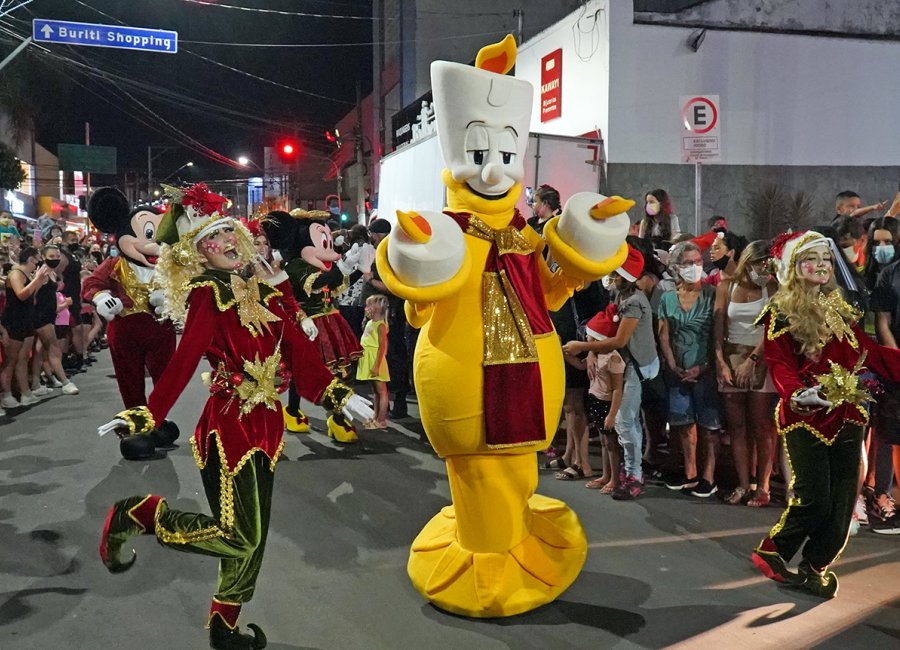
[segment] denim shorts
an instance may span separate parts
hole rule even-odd
[[[695,423],[708,430],[722,429],[719,396],[714,372],[707,371],[701,375],[696,383],[680,382],[669,387],[669,425],[674,426],[683,426]]]

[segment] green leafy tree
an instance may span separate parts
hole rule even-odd
[[[26,175],[19,162],[13,149],[6,144],[0,143],[0,189],[5,190],[16,190],[25,179]]]

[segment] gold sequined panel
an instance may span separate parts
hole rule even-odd
[[[133,306],[122,310],[122,315],[126,316],[138,313],[145,313],[150,311],[149,302],[149,286],[144,284],[139,280],[127,261],[121,258],[117,263],[117,273],[127,296],[133,302]]]
[[[523,308],[504,270],[499,272],[484,272],[483,277],[483,309],[485,365],[493,365],[534,362],[538,360],[534,337]]]
[[[261,361],[257,353],[254,361],[244,360],[243,368],[245,373],[245,378],[236,388],[237,395],[241,402],[240,414],[246,417],[257,405],[264,405],[267,409],[278,410],[276,404],[280,404],[279,396],[276,386],[276,376],[278,372],[281,359],[280,349],[276,349],[272,355]]]
[[[260,285],[258,278],[254,276],[245,281],[234,273],[231,277],[231,288],[238,307],[238,314],[241,324],[255,337],[264,332],[271,331],[268,323],[280,321],[279,317],[268,310],[261,300]]]
[[[488,241],[494,242],[500,255],[509,254],[530,254],[534,252],[534,248],[522,232],[512,226],[497,230],[493,229],[485,222],[472,214],[469,220],[466,234]]]

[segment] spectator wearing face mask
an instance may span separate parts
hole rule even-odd
[[[836,242],[840,248],[848,264],[852,266],[856,272],[862,273],[865,265],[865,228],[861,220],[848,216],[837,216],[832,223],[836,237]]]
[[[676,290],[663,295],[659,307],[659,343],[668,370],[669,398],[669,421],[674,433],[680,437],[684,459],[685,475],[667,482],[667,487],[695,497],[706,498],[716,493],[715,468],[718,439],[721,426],[715,375],[711,368],[713,311],[715,299],[715,288],[702,283],[702,256],[699,248],[691,242],[683,242],[673,248],[669,262],[670,268],[676,277]],[[698,447],[703,456],[702,471],[698,471]]]
[[[879,274],[893,262],[900,258],[900,222],[892,217],[880,217],[872,222],[869,228],[865,256],[866,261],[863,276],[866,288],[871,292],[873,291]]]
[[[714,342],[719,389],[723,402],[727,428],[731,438],[731,447],[739,484],[724,500],[731,505],[746,504],[753,507],[766,507],[770,500],[770,480],[776,439],[774,425],[775,387],[768,375],[763,355],[762,329],[755,326],[755,322],[777,288],[769,273],[770,247],[768,241],[758,240],[748,245],[740,257],[734,276],[718,285],[714,314]],[[751,451],[754,447],[756,451],[757,488],[755,494],[750,491]]]
[[[718,231],[709,249],[710,267],[707,277],[702,281],[713,286],[718,286],[724,280],[733,278],[737,267],[737,261],[743,251],[745,242],[742,237],[726,231]]]
[[[681,235],[681,231],[677,215],[675,215],[671,200],[667,192],[662,189],[654,189],[645,195],[644,217],[641,222],[639,237],[653,240],[657,248],[668,248],[665,243],[672,242]]]

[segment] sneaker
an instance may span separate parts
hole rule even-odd
[[[900,517],[898,517],[895,504],[890,495],[886,494],[881,494],[876,499],[876,503],[879,511],[877,516],[870,517],[870,527],[873,532],[881,534],[891,535],[900,534]]]
[[[32,390],[32,394],[39,397],[48,395],[53,393],[53,389],[42,385],[37,388]]]
[[[857,535],[860,527],[860,522],[859,524],[858,516],[855,510],[852,515],[849,530],[849,535],[853,536]]]
[[[676,491],[682,490],[686,488],[692,488],[696,486],[698,482],[697,478],[690,479],[686,477],[682,476],[669,479],[665,481],[666,487],[671,490]]]
[[[861,525],[869,524],[869,519],[864,495],[860,494],[857,499],[854,511],[857,519]]]
[[[28,406],[36,404],[41,400],[32,393],[21,395],[19,403],[22,406]]]
[[[615,500],[632,500],[641,494],[643,490],[642,486],[643,481],[634,477],[629,475],[624,482],[619,485],[613,492],[611,496]]]
[[[9,394],[0,399],[0,407],[7,409],[11,409],[18,408],[20,405],[19,401],[14,398],[11,394]]]
[[[58,379],[54,376],[51,376],[48,381],[48,385],[53,388],[61,388],[64,384]]]
[[[692,496],[700,498],[709,498],[717,492],[717,486],[708,482],[704,479],[700,479],[694,488],[685,488],[689,493]]]
[[[78,388],[71,381],[67,381],[62,387],[62,393],[66,395],[76,395],[80,392]]]

